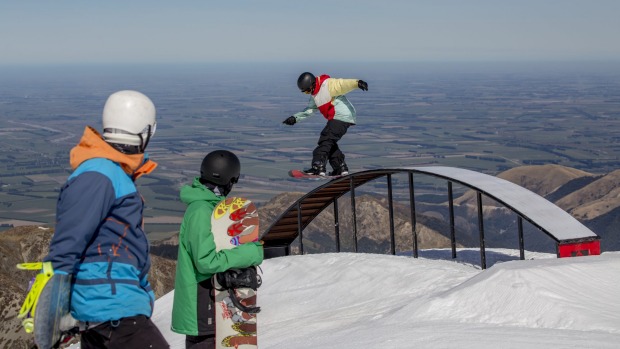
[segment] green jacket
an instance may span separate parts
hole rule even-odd
[[[212,324],[215,313],[213,306],[206,308],[201,306],[210,303],[203,297],[209,297],[211,278],[214,274],[233,268],[241,268],[258,265],[263,261],[263,249],[260,243],[246,243],[231,249],[216,252],[215,245],[211,229],[211,218],[215,205],[226,197],[216,195],[195,178],[191,186],[186,185],[181,188],[180,195],[181,200],[187,207],[180,230],[179,239],[179,250],[176,270],[174,299],[173,304],[171,330],[177,333],[196,336],[214,333]]]

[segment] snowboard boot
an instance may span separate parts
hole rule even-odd
[[[331,176],[344,176],[349,174],[349,171],[347,165],[344,163],[343,162],[340,166],[334,167],[334,170],[328,174]]]
[[[313,163],[311,168],[303,171],[305,173],[311,175],[325,176],[326,172],[325,165],[320,163]]]

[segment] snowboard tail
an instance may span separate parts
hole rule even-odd
[[[295,178],[309,179],[318,180],[329,180],[342,177],[342,175],[333,176],[327,175],[327,174],[323,176],[317,175],[308,174],[300,170],[294,169],[288,172],[289,176]]]
[[[70,303],[71,281],[71,275],[67,274],[54,274],[48,282],[42,292],[35,312],[34,323],[35,342],[39,348],[51,348],[59,344],[66,331],[63,327],[71,327]],[[68,320],[69,326],[65,324]]]
[[[27,333],[33,332],[36,345],[40,348],[57,348],[65,340],[73,336],[76,322],[70,314],[70,304],[72,275],[66,274],[54,273],[50,262],[44,263],[25,263],[18,265],[18,269],[31,270],[41,269],[43,271],[37,275],[31,287],[18,317],[24,318],[22,323]]]

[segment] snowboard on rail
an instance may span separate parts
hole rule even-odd
[[[260,284],[260,278],[256,272],[256,266],[242,269],[234,269],[221,273],[216,274],[213,278],[215,293],[215,302],[216,348],[257,349],[257,314],[260,309],[257,305],[257,289]],[[233,248],[241,244],[259,241],[259,219],[257,210],[254,203],[247,199],[238,197],[232,197],[221,201],[214,209],[211,219],[212,231],[217,251]],[[239,284],[238,280],[251,281],[252,286],[248,287],[234,287]],[[248,282],[241,282],[244,286],[248,285]]]
[[[323,176],[317,175],[308,174],[300,170],[294,169],[295,170],[290,170],[288,173],[290,177],[303,179],[324,180],[330,180],[342,177],[342,175],[331,176],[327,174]]]

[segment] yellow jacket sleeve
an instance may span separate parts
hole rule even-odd
[[[344,79],[330,78],[328,81],[328,89],[332,97],[343,95],[354,90],[358,88],[358,79]]]

